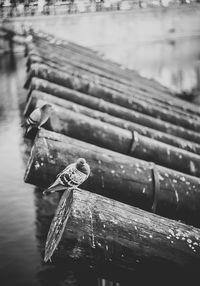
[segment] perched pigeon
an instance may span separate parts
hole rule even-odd
[[[76,188],[84,182],[88,177],[90,173],[90,167],[84,158],[79,158],[76,162],[69,165],[60,173],[57,176],[57,178],[53,184],[49,186],[49,188],[44,191],[43,194],[49,194],[58,191],[68,188]]]
[[[22,127],[25,127],[25,134],[29,133],[32,128],[35,128],[40,129],[41,126],[48,120],[50,115],[52,111],[52,105],[48,104],[44,104],[42,107],[38,108],[35,109],[28,117],[22,125]]]
[[[45,191],[42,193],[46,194],[58,191],[65,189],[65,190],[61,198],[48,232],[47,238],[45,246],[45,252],[44,261],[46,262],[51,259],[51,257],[53,254],[61,239],[69,217],[71,211],[73,200],[73,190],[75,189],[87,179],[90,173],[90,168],[88,164],[84,158],[79,158],[76,162],[69,165],[60,173],[59,173],[55,182]]]

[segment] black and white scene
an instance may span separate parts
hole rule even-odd
[[[198,285],[200,280],[200,0],[0,0],[0,286],[129,286]]]

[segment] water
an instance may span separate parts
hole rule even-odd
[[[23,181],[25,167],[24,154],[24,149],[22,135],[22,131],[20,125],[19,95],[17,91],[20,81],[19,76],[16,72],[16,68],[15,63],[9,55],[0,56],[0,163],[0,190],[1,194],[0,207],[0,278],[2,285],[37,285],[36,280],[36,273],[39,266],[39,260],[37,248],[37,243],[35,235],[35,214],[33,186],[25,184]],[[24,65],[19,60],[19,64],[24,70]]]

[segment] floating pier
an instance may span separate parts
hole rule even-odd
[[[164,87],[152,80],[145,79],[134,72],[104,59],[96,52],[67,41],[63,41],[44,33],[31,31],[32,41],[26,42],[27,62],[27,78],[24,86],[27,90],[27,100],[23,117],[28,117],[34,109],[48,103],[52,104],[53,110],[48,120],[37,133],[32,142],[32,149],[25,173],[25,181],[45,189],[53,182],[60,171],[80,157],[85,157],[91,168],[91,174],[78,191],[74,189],[70,216],[58,248],[53,257],[57,263],[69,258],[76,262],[82,262],[105,270],[124,271],[128,273],[155,273],[155,269],[168,273],[198,273],[200,264],[200,167],[200,107],[181,100]],[[50,211],[45,215],[49,224],[57,206],[58,200],[54,203],[50,200]]]

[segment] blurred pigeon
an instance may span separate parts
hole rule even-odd
[[[32,112],[21,126],[24,127],[25,127],[25,134],[29,133],[32,128],[35,128],[40,129],[43,124],[48,120],[50,115],[52,111],[52,105],[48,104],[44,104],[42,107],[38,108],[37,108]]]
[[[49,188],[44,191],[43,194],[49,194],[58,191],[60,191],[67,188],[76,188],[84,182],[88,177],[90,173],[90,167],[84,158],[79,158],[76,162],[69,165],[61,172],[57,175],[57,178],[53,184],[49,186]]]

